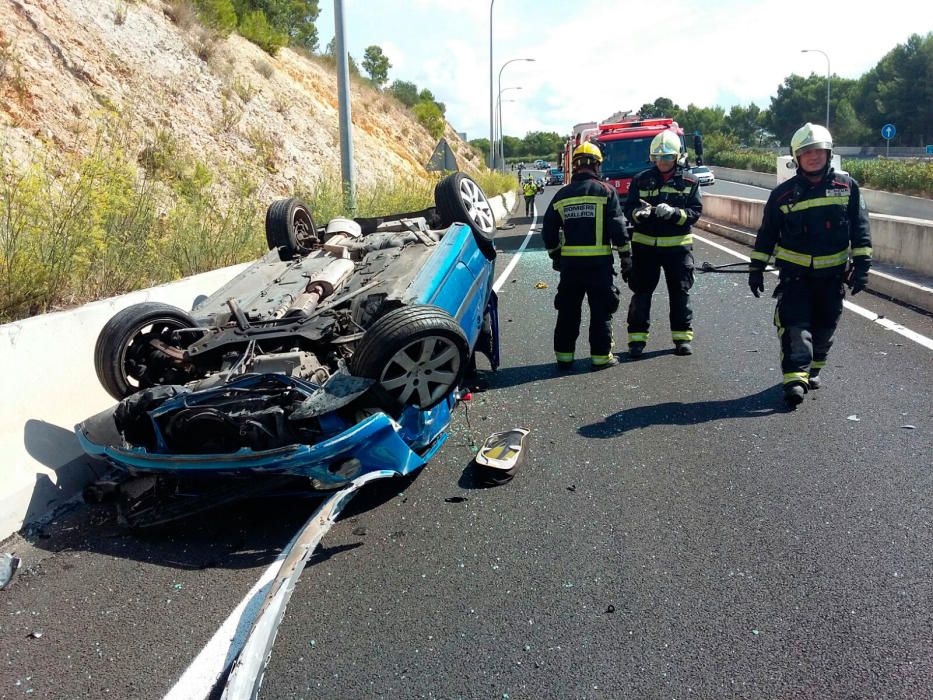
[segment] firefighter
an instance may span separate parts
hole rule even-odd
[[[632,226],[633,269],[628,283],[633,295],[627,312],[629,357],[637,358],[642,355],[649,336],[651,300],[663,269],[670,300],[669,318],[676,355],[691,355],[693,338],[692,311],[689,305],[689,293],[694,281],[691,226],[699,219],[702,210],[701,195],[697,179],[684,169],[685,159],[678,136],[673,131],[665,130],[653,138],[648,156],[655,165],[633,177],[623,209]]]
[[[555,270],[560,270],[560,280],[554,302],[557,315],[553,341],[558,371],[567,371],[572,367],[576,342],[579,332],[583,299],[587,297],[590,313],[589,340],[591,368],[597,371],[618,364],[618,360],[612,352],[612,315],[619,307],[620,293],[614,283],[613,250],[618,252],[623,280],[627,280],[631,264],[631,254],[621,205],[616,190],[598,178],[602,154],[594,144],[587,142],[575,148],[572,158],[573,179],[555,194],[545,211],[541,235]]]
[[[844,285],[848,285],[853,296],[867,287],[872,254],[868,211],[856,182],[848,176],[834,172],[831,162],[833,144],[830,132],[823,126],[807,123],[791,137],[790,152],[797,165],[796,175],[776,187],[768,198],[752,255],[749,287],[756,298],[764,291],[764,268],[773,256],[779,271],[779,281],[773,295],[777,300],[774,318],[780,340],[785,402],[792,408],[800,404],[808,390],[820,388],[820,373],[825,364],[843,307]]]
[[[538,192],[538,188],[531,176],[527,176],[523,184],[523,193],[525,201],[525,216],[531,216],[534,211],[534,203],[535,197]]]

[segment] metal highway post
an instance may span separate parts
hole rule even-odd
[[[498,161],[500,166],[504,169],[504,138],[502,120],[502,94],[510,90],[521,90],[521,86],[502,88],[500,82],[500,87],[498,92],[497,103],[498,146]]]
[[[493,72],[493,10],[494,0],[491,0],[490,5],[489,34],[489,77],[490,81],[489,90],[489,106],[490,128],[490,136],[488,164],[491,170],[494,166],[494,142],[495,138],[494,129],[495,122],[494,117],[494,106],[493,95],[494,91]]]
[[[827,53],[821,50],[815,49],[806,50],[806,49],[801,51],[802,53],[813,52],[817,52],[823,54],[827,62],[827,74],[826,97],[826,118],[825,127],[829,130],[830,110],[830,59]]]
[[[504,63],[501,67],[499,71],[498,78],[498,84],[500,87],[500,99],[501,97],[501,80],[502,72],[506,66],[513,62],[522,61],[530,62],[534,62],[536,60],[533,58],[515,58],[517,59],[512,59]],[[495,158],[493,155],[493,166],[495,166]],[[502,135],[500,131],[499,138],[501,142]],[[490,56],[492,56],[492,51],[490,48]],[[492,98],[492,95],[489,97]]]
[[[341,155],[341,169],[345,207],[351,215],[356,213],[356,198],[353,165],[352,123],[349,84],[348,57],[344,37],[343,0],[334,0],[335,18],[335,46],[337,62],[338,97]]]

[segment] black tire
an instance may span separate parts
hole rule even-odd
[[[285,261],[310,253],[313,249],[314,244],[318,242],[317,229],[309,209],[296,197],[274,201],[267,209],[265,223],[266,238],[269,250],[278,249],[280,258]]]
[[[94,355],[95,369],[99,380],[107,392],[116,399],[120,400],[143,389],[164,384],[180,384],[195,378],[174,359],[152,347],[150,341],[157,340],[174,347],[182,349],[199,337],[200,333],[192,333],[189,339],[179,341],[173,337],[173,331],[184,328],[194,328],[197,324],[191,316],[177,307],[155,302],[147,302],[133,305],[121,310],[103,327],[97,339]]]
[[[377,379],[371,390],[383,408],[396,415],[408,404],[424,410],[431,408],[444,400],[451,390],[458,387],[468,364],[469,346],[464,333],[450,315],[438,307],[418,305],[394,309],[379,319],[366,331],[350,361],[350,371],[357,376]]]
[[[488,200],[479,185],[467,175],[458,172],[445,177],[435,187],[434,197],[438,213],[445,227],[455,222],[463,222],[470,226],[478,247],[488,260],[494,260],[496,256],[494,241],[496,226],[495,218]]]

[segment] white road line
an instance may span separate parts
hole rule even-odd
[[[526,236],[521,245],[514,255],[505,269],[494,283],[493,289],[497,294],[507,278],[518,262],[522,253],[527,246],[534,231],[537,218],[537,211],[535,206],[533,209],[533,218]]]
[[[276,574],[291,548],[290,542],[263,573],[257,582],[232,612],[185,671],[163,700],[194,700],[208,697],[227,666],[232,663],[240,652],[247,639],[249,632]]]
[[[893,331],[914,342],[933,351],[933,339],[916,332],[849,301],[844,299],[843,304],[845,308],[889,330]],[[693,238],[749,263],[750,258],[722,245],[705,238],[694,233]]]

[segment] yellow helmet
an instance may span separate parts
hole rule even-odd
[[[650,145],[649,153],[651,161],[655,161],[664,156],[673,156],[677,160],[681,160],[681,145],[680,140],[676,134],[670,130],[665,130],[654,137]]]
[[[791,155],[796,159],[802,153],[809,150],[818,149],[828,150],[831,156],[833,146],[832,137],[828,129],[823,126],[814,124],[808,122],[795,132],[791,139],[790,146]]]
[[[603,157],[599,148],[591,142],[587,141],[576,147],[572,156],[572,163],[574,167],[580,166],[597,165],[603,161]]]

